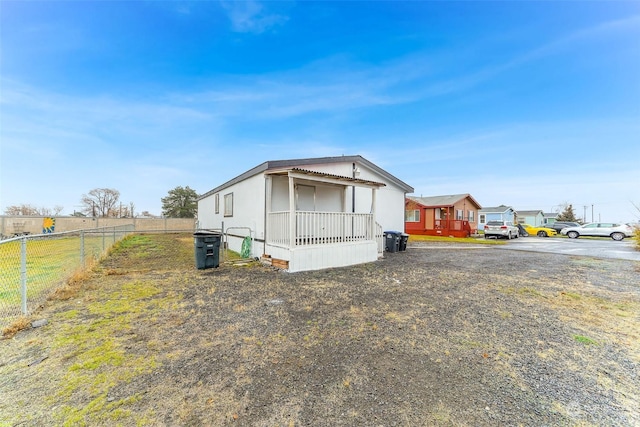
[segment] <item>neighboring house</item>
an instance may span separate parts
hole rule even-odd
[[[359,155],[348,156],[272,161],[265,162],[198,197],[199,229],[224,229],[229,248],[239,252],[246,237],[252,238],[251,256],[271,259],[273,264],[292,272],[344,266],[375,261],[384,251],[383,230],[404,230],[404,202],[406,194],[414,191],[412,187]]]
[[[505,205],[501,205],[497,207],[489,207],[480,209],[478,213],[478,229],[483,230],[485,224],[489,221],[493,220],[510,221],[516,223],[515,218],[516,220],[517,212],[513,208]]]
[[[558,213],[543,213],[544,218],[543,222],[544,220],[543,224],[548,225],[555,223],[557,221]]]
[[[544,225],[544,214],[542,210],[517,210],[517,222],[520,224],[529,224],[536,227]]]
[[[405,207],[405,231],[410,234],[463,237],[467,237],[477,232],[478,211],[482,206],[469,194],[458,194],[456,195],[448,195],[428,197],[416,197],[410,196],[406,198]]]

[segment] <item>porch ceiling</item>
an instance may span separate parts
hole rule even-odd
[[[291,168],[289,169],[275,170],[266,172],[265,174],[274,175],[285,175],[290,177],[328,183],[362,187],[371,188],[379,188],[387,185],[386,184],[374,181],[332,174],[328,173],[297,168]]]

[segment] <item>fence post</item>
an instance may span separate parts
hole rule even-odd
[[[80,230],[80,263],[83,268],[85,265],[85,247],[84,234],[84,230]]]
[[[22,312],[25,316],[27,313],[27,258],[27,238],[23,237],[21,240],[21,306]]]

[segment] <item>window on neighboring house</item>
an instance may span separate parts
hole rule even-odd
[[[406,210],[405,213],[405,222],[420,222],[420,210]]]
[[[463,220],[464,218],[464,211],[462,210],[457,209],[456,212],[456,220]]]
[[[484,223],[482,224],[486,223],[486,215],[484,214],[480,214],[479,217],[479,223]]]
[[[219,214],[220,209],[219,208],[219,194],[215,194],[214,198],[215,200],[215,214]]]
[[[469,210],[468,213],[468,221],[470,222],[474,222],[475,220],[475,211],[471,210]]]
[[[225,217],[229,217],[233,216],[233,193],[229,193],[229,194],[224,195],[224,215]]]

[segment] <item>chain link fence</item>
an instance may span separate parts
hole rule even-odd
[[[124,225],[58,233],[22,236],[0,241],[0,330],[10,325],[18,316],[30,314],[44,302],[49,295],[75,274],[83,270],[93,261],[105,254],[115,243],[134,231],[134,225]]]

